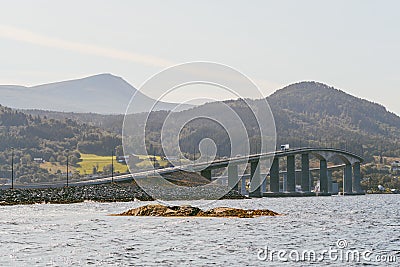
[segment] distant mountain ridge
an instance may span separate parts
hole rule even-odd
[[[124,114],[131,98],[135,94],[140,104],[131,109],[133,112],[138,113],[146,111],[153,106],[155,100],[145,95],[121,78],[110,74],[99,74],[94,76],[78,79],[52,83],[36,86],[28,87],[13,85],[0,85],[0,104],[8,107],[20,109],[35,109],[66,112],[92,113],[107,114]],[[176,107],[178,104],[162,102],[157,104],[158,110],[170,110]],[[193,107],[189,105],[182,105],[180,110]]]
[[[286,87],[277,91],[267,98],[275,120],[277,136],[277,150],[279,145],[288,143],[293,147],[331,147],[349,150],[364,157],[368,160],[377,155],[400,156],[400,117],[388,111],[383,106],[348,94],[342,91],[318,82],[300,82]],[[257,124],[252,117],[251,112],[244,101],[241,99],[210,103],[174,114],[174,121],[178,121],[196,114],[223,114],[223,104],[227,105],[235,110],[245,125],[249,135],[250,143],[252,147],[252,153],[256,153],[258,147]],[[211,127],[209,123],[199,120],[183,130],[181,146],[186,153],[193,153],[193,144],[197,144],[204,136],[217,136],[218,147],[229,147],[229,137],[223,135],[222,131]],[[160,147],[159,136],[163,120],[168,114],[164,112],[154,112],[151,123],[147,124],[153,137],[153,148]],[[248,100],[247,102],[256,111],[261,112],[261,100]],[[222,152],[219,156],[228,156]],[[156,154],[162,151],[155,151]]]
[[[277,144],[290,143],[292,147],[310,146],[315,147],[333,147],[347,149],[364,156],[368,161],[374,156],[382,155],[395,156],[400,156],[400,117],[386,110],[384,106],[356,97],[327,85],[316,82],[300,82],[282,88],[267,98],[275,118],[277,133]],[[100,127],[115,133],[121,133],[123,116],[103,116],[95,114],[84,114],[56,113],[41,111],[26,111],[34,115],[39,115],[57,119],[71,118]],[[229,142],[220,132],[209,125],[199,122],[193,127],[189,127],[183,137],[182,149],[189,153],[193,150],[193,139],[197,140],[206,134],[220,137],[218,141],[222,143],[221,148]],[[205,113],[221,114],[220,102],[206,104],[174,114],[179,119]],[[153,147],[159,147],[157,143],[163,119],[167,116],[168,112],[158,111],[151,117],[154,123],[148,124],[154,134]],[[230,100],[223,102],[238,111],[252,130],[256,128],[242,100]],[[261,100],[249,100],[250,105],[257,107]],[[145,114],[135,114],[139,121],[145,119]],[[256,142],[255,136],[250,136],[251,141]]]
[[[314,118],[319,117],[315,120],[319,122],[335,118],[341,118],[337,125],[347,124],[351,128],[360,130],[369,134],[380,135],[395,137],[400,133],[400,117],[393,113],[388,111],[385,107],[379,104],[353,96],[342,91],[318,82],[302,82],[290,85],[276,92],[267,98],[273,110],[277,110],[282,109],[283,112],[296,118],[303,119],[303,123],[307,124],[310,123],[310,117]],[[281,112],[276,112],[278,117]]]
[[[332,146],[349,149],[368,157],[381,154],[392,155],[400,155],[400,117],[389,111],[382,105],[350,95],[342,91],[318,82],[300,82],[286,87],[277,91],[267,98],[275,117],[278,136],[278,142],[291,142],[298,146],[311,144],[313,146]]]

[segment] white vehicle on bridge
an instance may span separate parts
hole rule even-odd
[[[286,145],[281,145],[281,151],[288,151],[290,149],[290,145],[288,144],[284,144]]]

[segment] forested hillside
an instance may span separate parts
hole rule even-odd
[[[333,147],[351,150],[363,156],[370,162],[374,156],[400,156],[400,117],[388,111],[381,105],[349,95],[344,92],[320,83],[312,82],[301,82],[283,88],[267,98],[273,112],[277,129],[277,145],[288,143],[293,147],[302,147],[306,146],[319,147]],[[190,123],[181,134],[181,148],[188,154],[193,154],[193,145],[205,137],[215,138],[219,145],[219,156],[224,156],[230,153],[227,147],[229,143],[229,137],[219,127],[205,120],[197,120]],[[60,119],[71,117],[81,122],[100,127],[120,135],[122,127],[123,115],[109,115],[66,113],[57,113],[46,111],[27,111],[34,114]],[[152,113],[147,127],[150,133],[148,137],[150,153],[162,154],[162,150],[159,144],[160,134],[162,123],[169,113],[165,111],[161,111]],[[242,100],[232,100],[223,102],[235,110],[246,123],[254,151],[257,146],[257,134],[255,121],[251,119],[250,111]],[[177,120],[203,113],[217,114],[221,113],[221,103],[210,103],[195,108],[174,114]],[[142,113],[133,115],[138,122],[144,121],[147,115]],[[250,100],[249,104],[256,107],[260,104],[260,100]]]
[[[385,156],[398,157],[400,153],[400,117],[386,110],[384,106],[355,97],[323,84],[314,82],[302,82],[285,87],[267,98],[274,116],[277,132],[277,146],[288,143],[293,147],[331,147],[349,150],[361,155],[368,161],[372,161],[374,156]],[[229,156],[229,139],[225,132],[208,120],[200,119],[191,121],[180,133],[181,145],[182,150],[189,154],[198,153],[197,146],[201,139],[207,137],[214,138],[219,148],[218,156]],[[257,124],[249,109],[243,100],[231,100],[223,102],[232,108],[244,122],[249,135],[253,153],[257,151],[259,141],[257,128]],[[162,123],[169,112],[156,112],[151,115],[147,128],[150,134],[148,140],[151,145],[152,153],[160,154],[162,152],[159,142]],[[185,111],[180,112],[172,115],[175,121],[193,117],[197,114],[218,114],[223,117],[222,104],[217,102],[207,104]],[[257,110],[261,104],[261,100],[248,100],[247,102]],[[137,121],[144,115],[139,113]],[[238,122],[232,121],[230,125]]]
[[[19,179],[26,180],[46,181],[52,178],[50,174],[45,169],[41,169],[34,159],[39,158],[48,162],[57,162],[65,165],[67,152],[69,156],[69,161],[71,165],[75,165],[79,160],[80,156],[80,152],[101,155],[110,155],[114,148],[121,144],[121,140],[120,136],[108,132],[102,129],[69,119],[56,120],[24,113],[0,106],[0,172],[5,173],[9,172],[12,152],[13,150],[16,175]]]
[[[277,128],[279,143],[287,142],[297,146],[316,146],[344,148],[358,153],[371,160],[373,155],[400,156],[400,117],[388,111],[383,106],[352,96],[341,91],[323,84],[314,82],[303,82],[291,85],[280,90],[268,97],[268,101],[274,114]]]

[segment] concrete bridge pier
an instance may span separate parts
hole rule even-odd
[[[296,191],[296,185],[295,180],[296,176],[295,163],[295,156],[293,155],[289,155],[291,156],[287,156],[287,192],[288,192],[292,193]]]
[[[282,185],[282,192],[286,192],[288,191],[287,188],[287,173],[285,173],[283,174]]]
[[[280,192],[279,169],[279,158],[274,158],[273,161],[273,163],[270,169],[270,192],[274,193],[278,193]]]
[[[239,191],[238,190],[239,188],[238,167],[237,165],[229,165],[228,168],[228,186],[233,190]]]
[[[353,192],[352,171],[353,173],[352,165],[350,164],[346,164],[344,171],[343,189],[343,192],[349,194],[350,194]]]
[[[247,194],[246,183],[246,178],[242,177],[241,180],[241,195],[243,195],[243,196]]]
[[[329,192],[328,191],[328,167],[327,162],[325,159],[321,159],[323,160],[320,160],[320,192],[325,193]]]
[[[301,175],[302,175],[301,182],[301,187],[303,192],[309,192],[311,191],[310,186],[310,177],[309,158],[309,154],[302,154],[302,168]]]
[[[263,178],[262,189],[262,193],[263,193],[267,192],[267,177],[261,177]]]
[[[332,170],[328,170],[328,193],[332,193],[332,182],[333,184],[332,179],[333,172]]]
[[[202,176],[207,179],[211,181],[212,177],[211,169],[205,169],[201,171],[201,176]]]
[[[251,171],[250,182],[250,189],[249,196],[251,197],[260,198],[263,196],[262,191],[262,185],[260,171],[260,167],[259,160],[254,161],[250,162]]]
[[[363,193],[361,187],[361,167],[359,162],[356,162],[353,166],[354,177],[353,178],[353,192],[358,193]]]

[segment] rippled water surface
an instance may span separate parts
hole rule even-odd
[[[114,217],[106,215],[122,212],[148,203],[142,202],[118,203],[85,203],[65,205],[50,205],[44,204],[21,206],[0,207],[0,266],[59,266],[72,265],[79,266],[92,265],[115,266],[263,266],[271,265],[305,266],[311,263],[280,262],[276,258],[273,263],[259,260],[258,255],[261,249],[267,247],[276,250],[322,250],[335,247],[338,239],[346,240],[349,245],[348,249],[371,250],[375,253],[394,254],[397,258],[397,263],[389,265],[398,266],[400,261],[400,195],[371,195],[367,196],[236,200],[219,201],[211,205],[256,209],[267,208],[287,215],[279,217],[264,217],[252,219],[214,218],[165,218],[143,217]],[[318,264],[344,266],[344,262],[332,261],[324,261]],[[386,266],[390,263],[370,262],[374,266]]]

